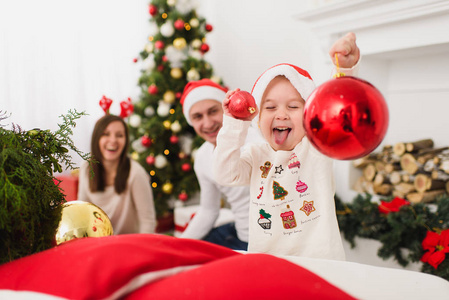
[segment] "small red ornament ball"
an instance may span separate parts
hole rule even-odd
[[[207,32],[211,32],[213,30],[213,26],[209,24],[206,24],[205,27],[205,29]]]
[[[147,136],[142,136],[141,141],[142,145],[146,147],[150,147],[152,144],[151,138]]]
[[[157,14],[158,10],[156,6],[151,4],[150,6],[149,4],[149,13],[151,16],[155,16]]]
[[[156,95],[158,93],[158,89],[156,85],[153,84],[148,87],[148,92],[153,95]]]
[[[133,61],[135,64],[138,60],[138,58],[134,58]]]
[[[159,40],[155,42],[155,48],[160,50],[164,48],[165,46],[164,42]]]
[[[184,24],[185,24],[183,20],[179,19],[174,22],[174,26],[177,30],[181,30],[184,29]]]
[[[152,155],[150,155],[146,157],[146,163],[149,165],[154,165],[155,161],[155,157]]]
[[[185,172],[187,172],[191,170],[191,165],[188,163],[184,163],[183,165],[182,163],[181,169]]]
[[[181,92],[177,92],[175,95],[177,99],[180,99],[182,97],[182,93]]]
[[[208,44],[204,43],[200,46],[200,52],[204,53],[203,54],[209,51],[210,48]]]
[[[178,199],[184,202],[188,200],[188,194],[186,192],[182,192],[178,195]]]
[[[179,142],[179,138],[176,136],[174,135],[170,137],[170,143],[173,144],[177,144]]]
[[[329,157],[340,160],[351,160],[365,156],[374,150],[382,141],[387,131],[389,120],[389,114],[387,105],[383,96],[373,85],[364,80],[350,76],[343,76],[328,81],[316,88],[308,98],[304,110],[304,116],[303,121],[307,137],[318,151]]]
[[[238,91],[231,96],[230,101],[228,107],[230,113],[235,117],[239,119],[244,119],[250,116],[256,112],[256,105],[254,97],[248,92],[244,91]]]
[[[162,72],[164,69],[164,65],[158,65],[157,67],[158,71]]]

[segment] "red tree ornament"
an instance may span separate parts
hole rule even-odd
[[[155,161],[155,157],[152,155],[150,155],[146,157],[146,163],[149,165],[154,165]]]
[[[120,115],[121,118],[124,118],[129,116],[133,113],[134,109],[134,107],[131,101],[131,98],[128,98],[128,99],[121,102],[120,103],[121,110]]]
[[[151,138],[147,136],[142,136],[141,141],[142,145],[146,147],[150,147],[152,144]]]
[[[208,52],[210,48],[208,44],[204,43],[203,43],[200,48],[200,52],[204,54],[204,53]]]
[[[191,165],[188,163],[184,163],[183,165],[182,163],[181,169],[185,172],[187,172],[191,170]]]
[[[107,98],[107,97],[103,95],[104,96],[100,99],[99,104],[106,114],[110,113],[109,112],[109,109],[113,101],[111,100],[113,99]]]
[[[178,195],[178,199],[184,202],[188,200],[188,194],[184,191],[182,192]]]
[[[149,6],[149,13],[151,16],[155,16],[157,14],[158,10],[156,6],[152,4],[150,5]]]
[[[158,93],[158,89],[156,85],[153,84],[148,87],[148,92],[153,95],[156,95]]]
[[[177,30],[181,30],[185,28],[184,27],[185,22],[183,20],[179,19],[174,22],[174,26]]]
[[[209,24],[206,24],[205,27],[205,29],[207,32],[211,32],[213,30],[213,26]]]
[[[349,76],[343,76],[328,81],[316,88],[308,98],[304,110],[304,116],[303,120],[306,134],[311,142],[321,153],[335,159],[344,160],[349,160],[362,157],[373,151],[382,141],[388,128],[389,116],[387,105],[381,93],[371,84],[361,79]]]
[[[165,45],[163,41],[158,40],[158,41],[155,42],[155,45],[156,49],[162,50],[165,46]]]
[[[256,105],[254,97],[248,92],[244,91],[239,91],[231,96],[228,108],[230,113],[235,117],[240,119],[244,119],[250,116],[256,112]]]
[[[174,135],[170,137],[170,143],[173,144],[177,144],[179,142],[179,138],[176,136]]]

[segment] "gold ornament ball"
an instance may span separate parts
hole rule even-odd
[[[109,218],[105,212],[100,208],[92,203],[81,201],[70,201],[63,204],[61,219],[55,237],[57,246],[58,245],[69,240],[86,237],[101,237],[113,235],[113,228]]]
[[[162,191],[167,194],[171,194],[173,189],[173,184],[171,182],[167,182],[165,183],[164,183],[162,187]]]
[[[163,123],[163,125],[166,130],[170,129],[171,125],[171,122],[167,120],[166,119]]]
[[[175,93],[172,91],[168,91],[164,93],[163,98],[164,102],[168,103],[169,104],[175,103],[174,102],[176,98]]]
[[[176,79],[180,79],[183,75],[183,73],[181,69],[179,68],[173,68],[172,70],[171,68],[170,74],[172,78]]]
[[[191,46],[195,49],[199,49],[201,47],[202,43],[202,41],[198,39],[196,39],[191,42]]]
[[[187,81],[195,81],[200,79],[200,75],[198,71],[194,68],[193,68],[189,70],[186,75]]]
[[[185,48],[187,44],[185,39],[181,37],[182,38],[177,38],[173,41],[173,45],[176,49],[181,50]]]

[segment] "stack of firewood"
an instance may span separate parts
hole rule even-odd
[[[425,139],[417,141],[384,146],[381,151],[353,161],[354,166],[362,170],[362,174],[353,187],[357,192],[369,192],[367,193],[388,196],[397,196],[408,200],[413,203],[424,202],[432,202],[436,197],[445,193],[449,193],[449,147],[439,148],[434,148],[434,143],[432,139]]]

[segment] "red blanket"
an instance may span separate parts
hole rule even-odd
[[[0,266],[0,290],[31,291],[71,299],[227,299],[278,299],[282,298],[301,299],[353,299],[351,296],[313,273],[299,266],[277,257],[261,254],[243,254],[202,241],[182,239],[160,235],[132,234],[98,238],[87,238],[71,241],[46,251],[11,262]]]

